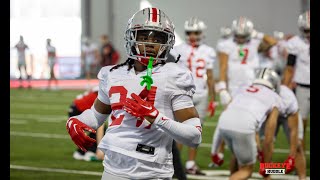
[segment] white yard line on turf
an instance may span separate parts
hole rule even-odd
[[[10,124],[27,124],[27,121],[26,120],[14,119],[11,118],[10,120]]]
[[[74,174],[91,175],[98,176],[102,176],[102,172],[88,171],[77,170],[63,169],[50,168],[36,167],[25,166],[15,165],[10,164],[10,168],[12,169],[23,170],[34,171],[53,172],[63,173]],[[214,176],[214,180],[224,180],[228,179],[229,173],[229,171],[225,170],[204,170],[202,171],[206,173],[206,176],[203,176],[187,175],[188,179],[189,178],[201,180],[212,180]],[[272,178],[281,180],[296,179],[297,177],[298,176],[288,175],[272,175]],[[249,180],[256,180],[256,178],[261,179],[261,177],[258,173],[254,172]],[[309,177],[306,179],[310,179]]]
[[[14,165],[10,164],[10,168],[13,169],[25,170],[34,171],[39,171],[52,172],[56,172],[72,174],[80,174],[87,175],[102,176],[102,172],[87,171],[75,170],[63,169],[47,168],[36,167],[24,166]]]
[[[14,131],[10,131],[10,135],[17,136],[33,137],[46,138],[50,138],[65,139],[69,139],[71,138],[67,135],[57,134],[39,133],[31,133]],[[274,149],[274,152],[279,153],[284,153],[284,154],[289,152],[289,149]],[[211,144],[207,143],[203,143],[199,145],[201,146],[199,147],[210,148],[211,148]],[[306,154],[309,155],[310,155],[310,151],[306,151]],[[227,146],[226,148],[228,149]]]
[[[35,137],[42,138],[50,138],[65,139],[70,139],[70,137],[68,135],[56,134],[39,133],[30,133],[24,132],[10,131],[10,135],[17,136]]]
[[[13,114],[9,116],[11,116],[11,119],[18,120],[27,120],[25,121],[31,120],[35,120],[39,122],[50,122],[55,123],[66,122],[67,118],[69,117],[65,116],[58,115],[58,116],[51,115],[47,115],[31,114],[24,114],[26,115],[20,114]]]

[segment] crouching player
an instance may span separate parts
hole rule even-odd
[[[256,132],[261,126],[264,121],[266,121],[266,125],[265,129],[267,129],[264,144],[264,162],[271,162],[272,150],[272,143],[273,137],[276,127],[278,115],[282,108],[282,101],[279,95],[280,79],[276,72],[270,69],[264,68],[259,71],[256,79],[254,80],[252,85],[240,87],[237,91],[232,101],[228,104],[226,109],[220,116],[213,140],[212,149],[212,160],[215,161],[219,158],[217,154],[222,140],[227,144],[232,154],[230,169],[231,174],[230,178],[231,180],[248,179],[252,174],[257,155]],[[263,174],[266,172],[262,171],[259,173]]]
[[[302,119],[299,113],[297,98],[296,97],[291,89],[284,85],[281,85],[280,90],[280,95],[282,99],[284,104],[284,108],[279,117],[275,134],[274,139],[275,140],[279,131],[281,125],[285,133],[287,139],[290,145],[290,152],[288,158],[284,161],[287,163],[292,163],[292,168],[286,170],[286,174],[291,172],[296,168],[298,175],[300,180],[306,179],[306,161],[302,144],[303,138],[303,124]],[[262,149],[258,149],[260,163],[264,158]],[[261,140],[264,140],[264,132],[262,127],[259,132]],[[261,126],[263,127],[266,125],[264,124]]]

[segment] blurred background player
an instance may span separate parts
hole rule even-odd
[[[207,114],[207,110],[209,109],[210,113],[209,112],[210,117],[214,117],[214,111],[215,107],[214,100],[214,87],[213,68],[213,64],[215,60],[216,56],[215,50],[211,47],[207,45],[203,42],[205,36],[204,32],[206,28],[206,26],[203,21],[202,21],[196,17],[193,17],[188,20],[185,23],[184,29],[186,34],[186,42],[174,47],[170,53],[176,58],[181,55],[180,59],[177,63],[190,70],[192,73],[196,87],[196,91],[193,97],[193,102],[199,114],[202,125]],[[195,161],[196,157],[197,150],[194,148],[189,148],[189,155],[188,160],[186,163],[186,174],[206,175],[202,172],[201,172]],[[182,151],[182,144],[178,144],[178,148]]]
[[[81,51],[81,55],[83,67],[83,71],[87,80],[89,80],[93,77],[96,77],[97,73],[97,67],[99,60],[99,51],[97,46],[93,43],[91,43],[87,37],[84,37],[83,40]],[[89,85],[89,81],[88,83],[88,87],[86,88],[90,88]]]
[[[245,17],[241,17],[237,19],[232,22],[232,31],[233,37],[228,40],[218,44],[217,48],[220,70],[220,74],[219,81],[216,86],[216,92],[219,93],[221,103],[224,107],[230,101],[233,93],[241,85],[246,84],[250,85],[255,77],[255,70],[259,67],[258,48],[263,47],[260,49],[267,49],[272,46],[276,44],[276,40],[270,36],[264,34],[258,33],[258,35],[261,34],[260,37],[256,37],[252,38],[252,35],[254,28],[252,21]]]
[[[29,48],[27,44],[26,45],[23,38],[24,37],[20,35],[20,39],[18,43],[15,46],[16,50],[17,48],[18,58],[18,63],[19,77],[20,83],[19,88],[21,88],[23,87],[22,82],[22,70],[24,70],[26,74],[26,78],[28,81],[28,88],[31,88],[31,84],[30,79],[31,81],[31,76],[32,75],[28,74],[27,68],[26,57],[26,52]],[[31,58],[32,60],[32,55]]]
[[[305,144],[305,134],[307,125],[307,121],[309,116],[310,110],[310,11],[306,11],[298,17],[298,26],[300,31],[300,35],[297,35],[288,40],[286,46],[288,56],[287,57],[287,64],[284,73],[284,84],[290,88],[295,90],[295,92],[303,121],[304,136],[303,146],[304,150],[306,149]]]
[[[100,67],[108,66],[109,65],[113,65],[117,64],[120,58],[120,56],[119,52],[115,49],[110,41],[108,36],[106,35],[101,35],[100,40],[101,44],[100,55]]]
[[[281,84],[280,89],[280,96],[283,102],[283,107],[282,112],[280,112],[274,137],[274,143],[278,133],[281,125],[285,134],[290,146],[290,151],[288,157],[285,161],[286,162],[292,161],[290,162],[294,165],[296,169],[300,180],[304,180],[306,177],[306,161],[302,145],[303,135],[303,124],[301,116],[299,114],[299,109],[297,99],[294,94],[293,91],[286,86]],[[263,141],[264,139],[265,129],[265,123],[263,123],[259,132],[260,139]],[[263,162],[264,157],[263,156],[263,151],[258,144],[258,154],[260,162]],[[293,169],[286,171],[286,174],[291,172]]]
[[[47,89],[49,90],[51,87],[52,80],[53,82],[54,80],[56,89],[58,88],[58,82],[56,77],[55,76],[54,67],[56,63],[56,49],[51,43],[51,39],[48,38],[46,41],[47,42],[46,46],[47,52],[47,62],[49,66],[50,70],[50,77],[48,81],[48,84]]]
[[[221,27],[220,30],[220,37],[217,42],[217,44],[221,43],[223,41],[227,40],[232,37],[232,30],[228,27]]]
[[[273,139],[279,113],[283,107],[282,101],[279,95],[280,85],[280,78],[274,70],[263,68],[257,72],[258,74],[251,85],[246,85],[242,86],[235,92],[232,100],[228,105],[219,118],[218,124],[214,135],[211,153],[212,155],[212,161],[215,162],[220,158],[217,154],[222,140],[226,142],[232,154],[230,169],[231,175],[230,180],[248,179],[251,175],[256,161],[257,152],[256,131],[260,129],[263,122],[266,121],[266,130],[263,150],[264,154],[264,162],[271,162]],[[260,174],[266,177],[264,169],[260,169]]]
[[[96,143],[93,146],[89,147],[87,152],[82,151],[79,147],[73,154],[73,158],[77,160],[83,160],[87,161],[102,160],[104,155],[102,151],[98,149],[97,150],[97,146],[101,140],[104,134],[105,129],[106,131],[106,126],[102,125],[99,129],[98,127],[97,133],[95,133],[89,132],[88,136],[94,139],[96,139]],[[97,86],[90,89],[90,90],[78,95],[73,101],[71,105],[70,104],[69,114],[68,112],[69,117],[80,115],[84,110],[90,109],[98,95],[98,91],[99,87]]]

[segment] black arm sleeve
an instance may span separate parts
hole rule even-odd
[[[296,55],[290,54],[289,53],[287,60],[287,65],[290,66],[294,66],[296,63]]]

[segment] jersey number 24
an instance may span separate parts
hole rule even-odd
[[[111,108],[114,112],[114,110],[119,110],[123,108],[123,103],[124,103],[127,96],[128,91],[127,90],[124,86],[112,86],[109,91],[109,97],[110,97],[114,94],[119,93],[120,95],[119,102],[111,104]],[[140,92],[139,96],[143,99],[145,99],[153,105],[155,100],[156,93],[157,87],[153,86],[151,86],[151,88],[149,91],[145,88]],[[121,125],[125,115],[120,115],[119,117],[115,117],[112,113],[111,116],[112,123],[108,126]],[[143,121],[143,119],[137,119],[136,126],[136,127],[140,127]],[[151,123],[150,125],[145,127],[146,129],[150,129],[151,127]]]

